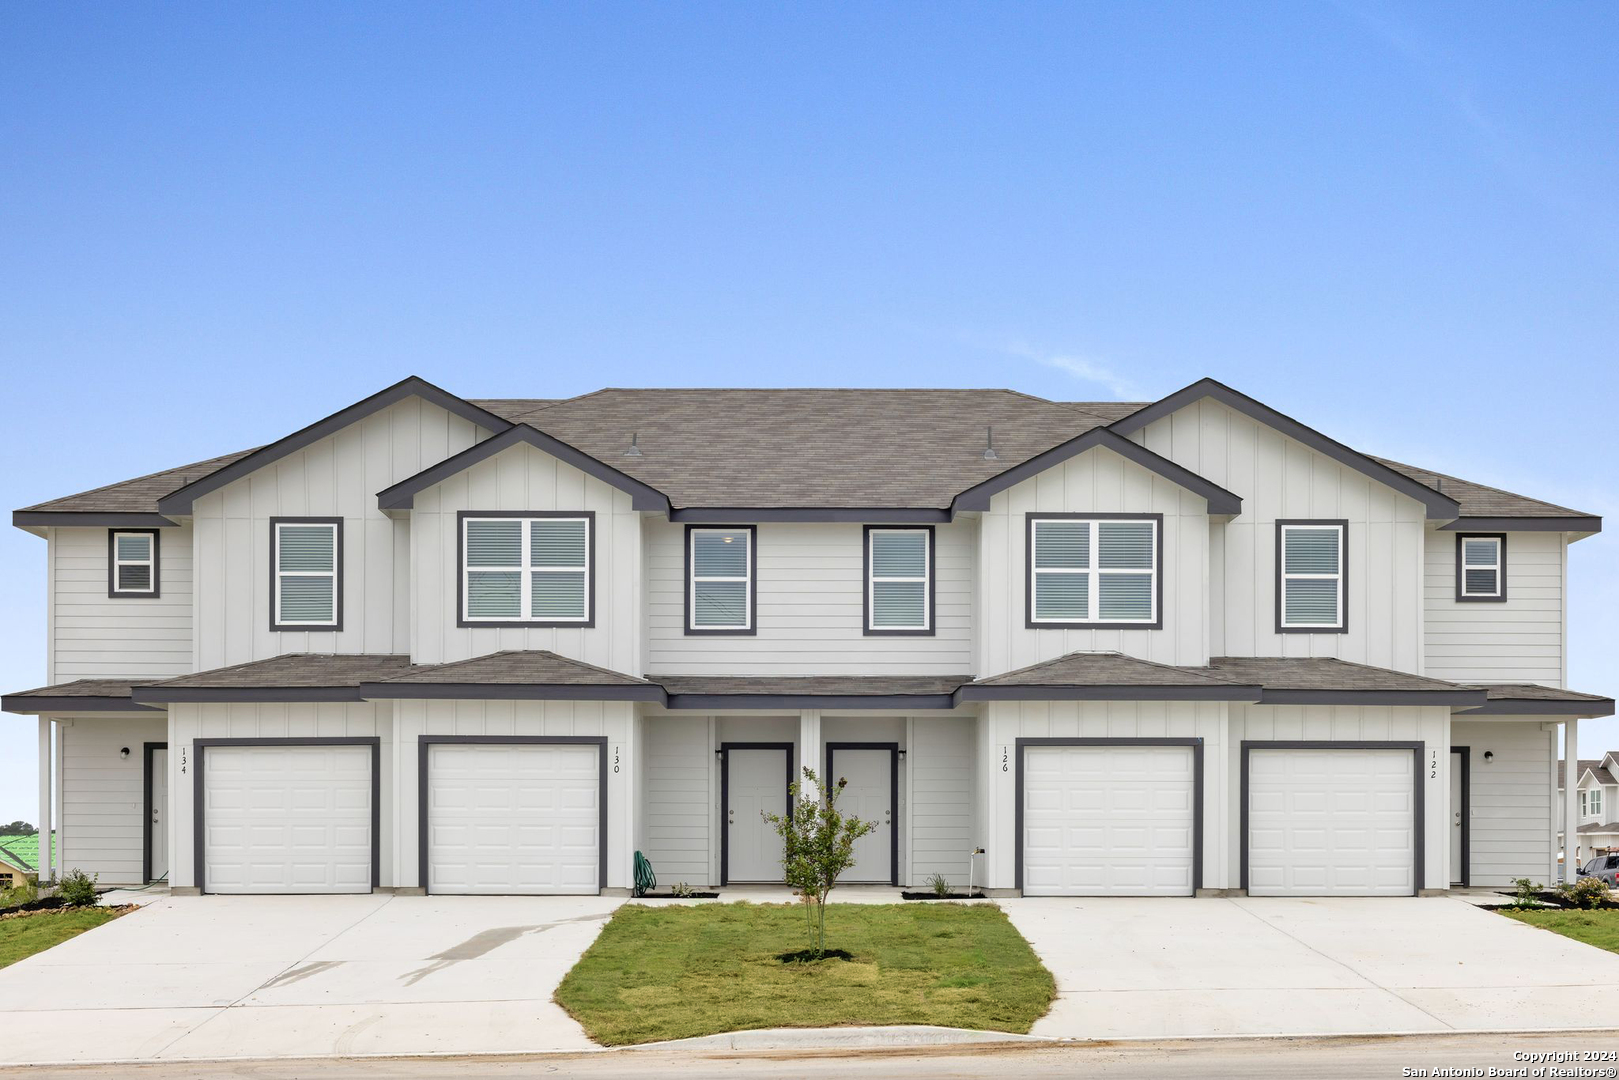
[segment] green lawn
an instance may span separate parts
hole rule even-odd
[[[0,920],[0,969],[52,947],[117,917],[122,912],[101,908],[49,910]]]
[[[802,905],[714,904],[688,906],[623,905],[559,987],[555,998],[599,1043],[621,1045],[747,1029],[852,1025],[923,1024],[1022,1032],[1047,1011],[1056,991],[1053,978],[997,906],[952,904],[828,905],[827,949],[847,951],[851,958],[787,963],[778,957],[804,949],[808,942]]]
[[[1524,911],[1505,911],[1501,913],[1521,922],[1552,931],[1611,952],[1619,953],[1619,910],[1580,911],[1561,909],[1537,909]]]

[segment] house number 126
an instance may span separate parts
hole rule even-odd
[[[1003,773],[1009,771],[1009,754],[1008,747],[1003,745],[1001,752],[1001,759],[1000,766]]]

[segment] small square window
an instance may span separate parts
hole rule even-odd
[[[109,530],[108,598],[157,598],[160,594],[160,576],[159,555],[161,535],[159,530]]]
[[[1456,598],[1458,602],[1501,602],[1506,600],[1506,534],[1457,534],[1457,563]]]

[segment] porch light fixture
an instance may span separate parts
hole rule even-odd
[[[1493,751],[1486,750],[1483,756],[1485,761],[1489,762],[1493,760],[1494,755]]]
[[[126,746],[121,748],[119,752],[122,759],[127,759],[130,755],[130,748]]]

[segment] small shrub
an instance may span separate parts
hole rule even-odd
[[[1513,907],[1520,910],[1532,909],[1539,906],[1539,895],[1542,890],[1543,886],[1526,877],[1512,880],[1515,890],[1512,902]]]
[[[928,884],[937,897],[942,898],[947,897],[951,890],[950,882],[940,873],[937,872],[928,879]]]
[[[1557,889],[1558,896],[1570,906],[1592,910],[1596,909],[1609,899],[1610,891],[1605,882],[1595,877],[1582,877],[1571,883],[1561,883]]]
[[[692,896],[696,890],[687,882],[682,881],[674,884],[671,888],[671,893],[674,897],[681,898],[688,898]]]
[[[67,906],[76,907],[93,906],[98,902],[96,887],[98,876],[86,875],[81,869],[73,869],[65,874],[57,890],[57,894]]]

